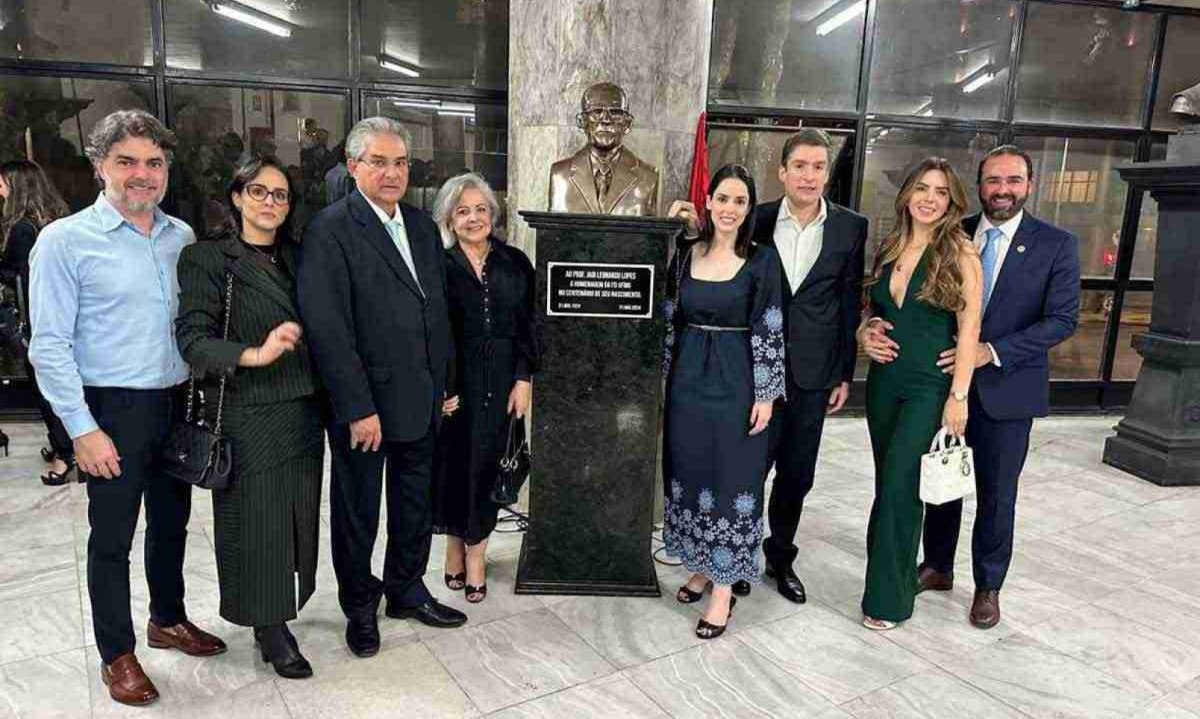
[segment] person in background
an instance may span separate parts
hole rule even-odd
[[[22,294],[20,306],[28,313],[30,280],[29,259],[39,231],[49,223],[67,215],[69,211],[67,204],[37,164],[29,160],[17,159],[0,164],[0,197],[4,200],[0,223],[0,280]],[[74,452],[70,436],[37,386],[34,369],[26,356],[25,365],[47,433],[49,447],[41,450],[42,459],[50,464],[50,469],[39,477],[48,486],[62,485],[72,480],[75,468]]]

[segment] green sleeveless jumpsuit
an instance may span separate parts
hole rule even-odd
[[[899,622],[911,617],[917,589],[917,555],[921,534],[923,506],[919,498],[919,473],[921,456],[926,453],[940,425],[952,378],[936,365],[939,353],[953,346],[957,323],[955,314],[916,298],[927,272],[928,249],[919,261],[903,297],[903,306],[897,306],[889,291],[894,262],[884,268],[880,281],[871,287],[869,296],[872,313],[895,326],[888,335],[899,344],[898,357],[889,364],[872,363],[868,374],[866,403],[868,424],[875,464],[875,494],[867,534],[867,567],[862,609],[865,616]]]

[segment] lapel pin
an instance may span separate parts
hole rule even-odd
[[[1026,251],[1026,247],[1024,245],[1020,245],[1016,248],[1019,253],[1023,253]]]

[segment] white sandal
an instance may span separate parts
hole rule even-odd
[[[862,623],[864,627],[874,631],[885,631],[895,629],[898,623],[892,621],[873,618],[874,617],[864,616]]]

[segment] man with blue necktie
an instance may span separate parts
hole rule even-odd
[[[965,439],[975,452],[977,513],[971,542],[975,592],[969,620],[978,628],[990,628],[1000,621],[999,594],[1011,561],[1018,480],[1027,455],[1033,418],[1049,414],[1049,350],[1072,336],[1077,325],[1080,302],[1080,269],[1077,238],[1024,212],[1034,174],[1030,156],[1016,145],[1003,145],[988,152],[978,166],[977,181],[983,213],[964,219],[964,228],[980,252],[984,281],[984,314],[974,378],[969,395],[969,420]],[[919,569],[920,590],[948,591],[952,588],[954,560],[961,522],[962,500],[940,505],[926,505],[923,545],[925,558]],[[864,349],[877,361],[890,361],[889,353],[904,351],[885,335],[887,324],[875,319],[864,333]],[[944,351],[938,364],[949,374],[954,370],[955,349]]]

